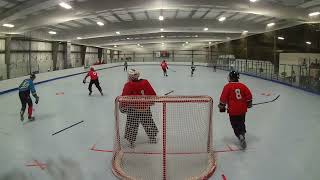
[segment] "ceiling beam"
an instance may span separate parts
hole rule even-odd
[[[102,16],[98,16],[96,17],[108,23],[111,23],[111,21],[110,21],[104,17]]]
[[[124,22],[124,20],[117,15],[118,14],[113,13],[112,14],[115,18],[121,22]]]
[[[136,19],[135,15],[133,14],[135,13],[129,12],[128,13],[133,20],[135,21]]]
[[[230,19],[240,14],[241,13],[237,12],[232,15],[227,18]]]
[[[221,12],[212,19],[216,19],[223,15],[225,12],[226,11],[223,11]]]
[[[148,11],[144,11],[145,15],[148,21],[149,19],[150,21],[150,15],[149,17]]]
[[[275,20],[275,17],[272,17],[270,18],[260,22],[258,23],[265,23],[270,21]]]
[[[267,17],[263,16],[260,17],[254,20],[257,24],[258,23],[267,19],[269,19]]]
[[[4,11],[4,12],[0,14],[0,21],[1,21],[17,13],[18,12],[22,11],[24,9],[32,7],[35,5],[43,3],[43,0],[27,0],[29,1],[25,1],[12,8],[8,9],[10,10]]]
[[[192,10],[189,15],[188,17],[190,18],[194,17],[192,16],[198,11],[196,10]]]
[[[21,2],[17,0],[1,0],[9,3],[12,3],[16,5],[23,3],[24,2]]]
[[[93,24],[97,24],[97,22],[91,19],[85,18],[83,20],[87,21]]]
[[[59,24],[58,25],[66,27],[70,29],[74,29],[76,27],[62,23],[61,23]]]
[[[83,23],[76,21],[78,20],[72,20],[71,22],[80,26],[85,26],[85,24],[81,24]]]
[[[264,18],[264,16],[260,16],[256,15],[258,16],[251,19],[250,20],[250,21],[254,21],[261,18]]]
[[[61,31],[65,31],[66,29],[61,28],[53,26],[48,26],[43,28],[48,29]]]
[[[177,9],[174,16],[174,19],[176,19],[179,12],[179,9]]]
[[[200,18],[200,19],[204,19],[205,17],[212,9],[209,10],[203,14]]]
[[[248,15],[241,17],[243,18],[237,19],[239,20],[246,21],[247,19],[248,18],[252,16],[252,14],[248,13],[250,14],[246,14]]]

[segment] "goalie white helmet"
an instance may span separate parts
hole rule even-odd
[[[140,72],[134,69],[130,69],[128,72],[128,80],[133,81],[139,80],[140,74]]]

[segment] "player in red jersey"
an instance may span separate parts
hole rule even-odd
[[[143,127],[149,138],[149,143],[156,143],[156,138],[158,131],[157,127],[153,120],[152,115],[150,108],[151,104],[142,103],[140,104],[130,104],[120,104],[120,109],[122,113],[127,113],[127,120],[125,130],[125,137],[130,143],[130,147],[134,147],[135,142],[139,127],[139,123],[141,123]],[[145,95],[152,96],[156,96],[156,93],[148,81],[144,79],[139,79],[140,74],[137,70],[131,69],[128,73],[128,81],[125,85],[123,89],[122,96],[141,96]]]
[[[229,74],[229,83],[225,85],[220,98],[220,102],[218,106],[220,110],[220,112],[225,112],[226,110],[226,104],[228,107],[228,111],[230,119],[231,124],[235,134],[238,138],[240,141],[241,146],[244,150],[246,148],[245,133],[246,133],[245,118],[247,110],[247,109],[252,107],[252,95],[248,87],[242,83],[239,82],[239,73],[232,70]]]
[[[168,66],[165,60],[163,60],[160,65],[163,71],[164,75],[164,76],[168,76],[167,73]]]
[[[90,70],[85,77],[83,81],[84,85],[86,82],[86,78],[90,76],[90,80],[91,79],[88,87],[89,91],[89,95],[93,94],[92,93],[92,86],[94,83],[96,87],[97,87],[103,97],[103,93],[101,88],[100,85],[98,77],[98,73],[95,71],[93,67],[91,67]]]

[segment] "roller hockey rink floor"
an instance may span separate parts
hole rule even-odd
[[[35,106],[36,121],[20,123],[19,116],[20,103],[17,92],[12,92],[0,96],[1,107],[0,112],[1,117],[0,136],[0,180],[115,180],[111,170],[111,161],[112,153],[107,152],[113,148],[114,115],[114,98],[120,94],[127,77],[122,67],[99,71],[100,80],[105,96],[101,97],[95,86],[93,96],[88,96],[87,84],[82,84],[83,75],[74,76],[38,85],[36,87],[41,102]],[[197,67],[194,77],[190,77],[190,67],[171,66],[176,72],[168,71],[168,77],[163,77],[160,67],[156,66],[140,66],[135,68],[141,70],[144,77],[150,81],[159,96],[173,90],[172,95],[208,95],[213,97],[215,106],[213,118],[214,150],[222,152],[217,153],[217,169],[211,180],[315,180],[320,179],[319,162],[320,142],[320,96],[275,83],[251,77],[242,75],[240,80],[247,84],[254,96],[254,103],[269,100],[280,93],[281,97],[272,103],[254,107],[247,113],[247,141],[248,147],[246,151],[237,151],[239,146],[229,122],[227,114],[220,114],[217,107],[218,99],[223,87],[227,82],[227,71],[221,71],[213,72],[211,68]],[[80,121],[84,122],[53,136],[53,133]]]

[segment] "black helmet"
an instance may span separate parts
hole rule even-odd
[[[239,73],[235,71],[231,71],[229,74],[229,81],[232,82],[238,82],[240,77],[240,74]]]
[[[36,76],[33,72],[30,76],[30,79],[35,79],[36,77]]]

